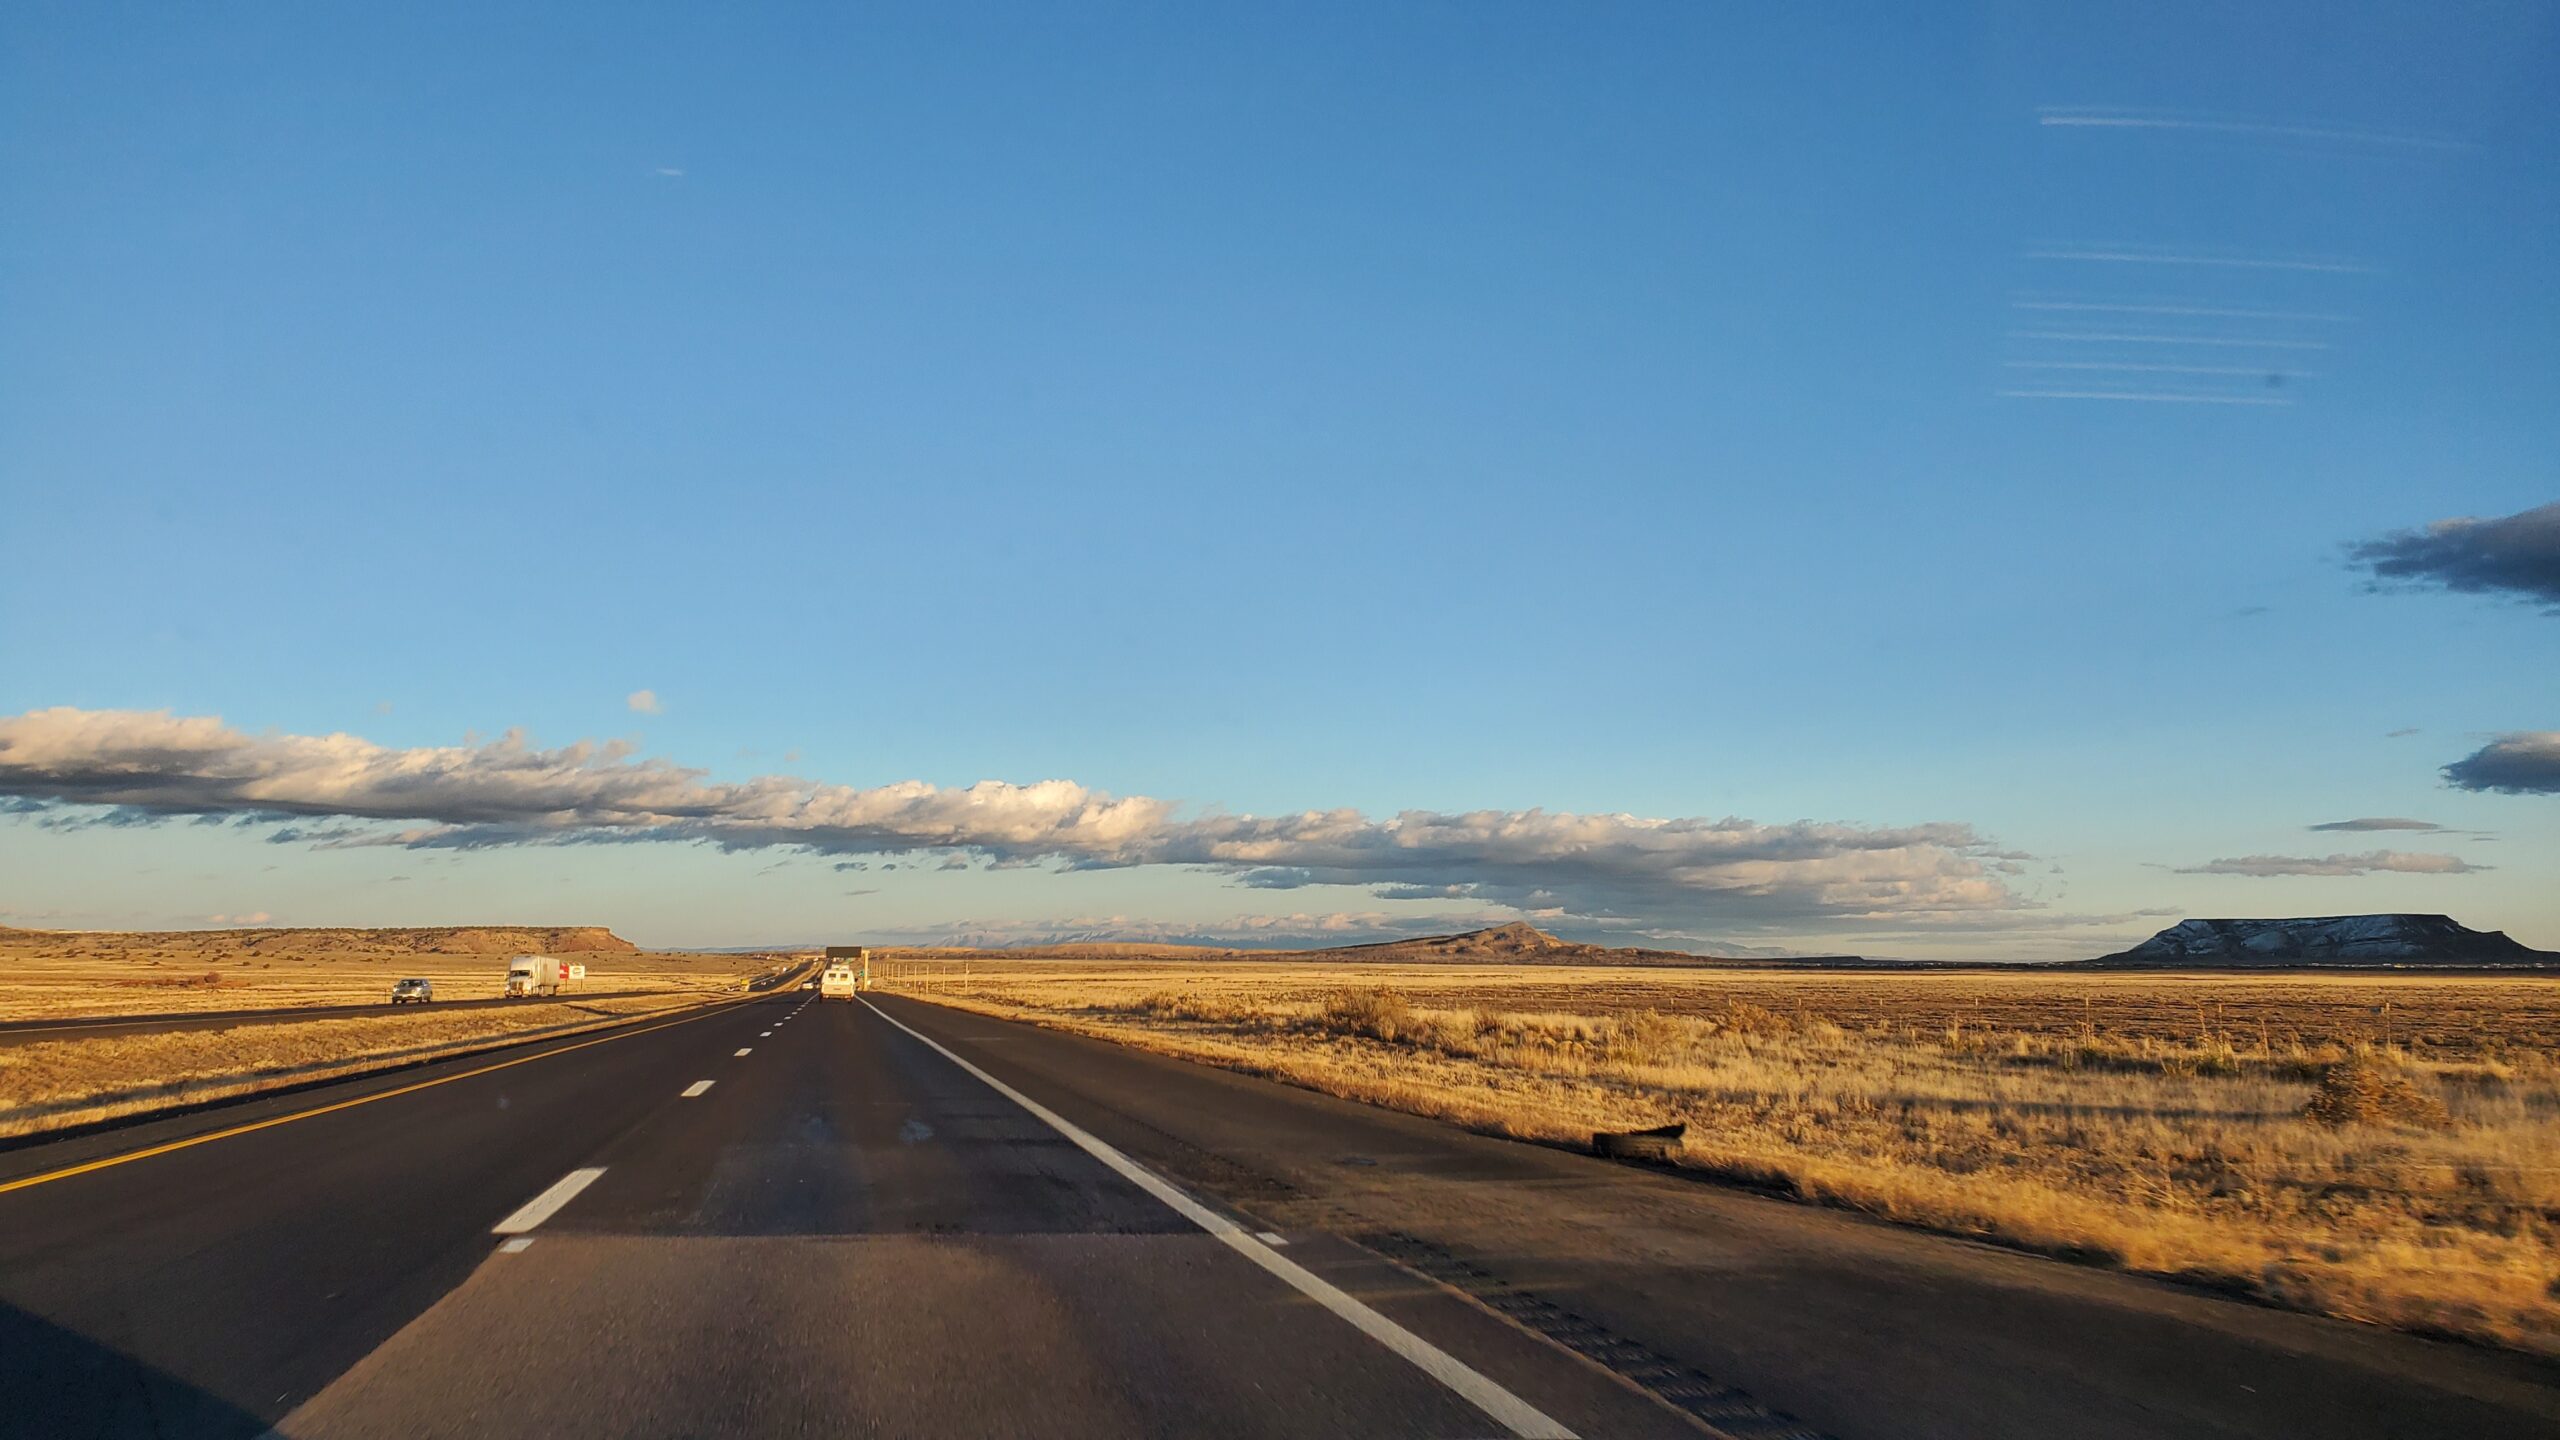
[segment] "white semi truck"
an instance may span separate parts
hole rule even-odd
[[[860,990],[871,988],[870,956],[866,946],[827,946],[824,951],[825,967],[820,978],[819,991],[821,1000],[843,999],[854,1000]]]
[[[518,955],[510,959],[503,993],[506,998],[551,997],[558,994],[565,980],[572,977],[573,969],[557,957],[544,955]]]

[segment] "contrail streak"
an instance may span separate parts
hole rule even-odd
[[[2078,250],[2049,249],[2024,251],[2024,259],[2177,265],[2350,274],[2375,274],[2373,267],[2342,260],[2318,259],[2265,259],[2185,255],[2173,253],[2094,249]]]
[[[2203,337],[2131,332],[2089,332],[2034,330],[2008,331],[2009,338],[2074,342],[2111,342],[2188,345],[2224,348],[2258,348],[2323,351],[2334,347],[2325,342],[2223,337]]]
[[[2236,120],[2227,120],[2049,108],[2039,112],[2038,124],[2048,127],[2067,127],[2180,131],[2262,136],[2269,138],[2379,145],[2450,151],[2471,148],[2466,142],[2433,136],[2413,135],[2353,128]]]
[[[2002,397],[2101,400],[2212,404],[2284,407],[2295,403],[2289,398],[2208,395],[2187,393],[2098,390],[2030,390],[2012,389],[1998,392]]]
[[[2163,373],[2173,374],[2262,376],[2270,372],[2264,366],[2204,366],[2108,362],[2014,361],[2002,362],[2008,368],[2048,370]],[[2282,373],[2294,378],[2317,378],[2321,372],[2293,370]]]
[[[2142,304],[2013,300],[2012,308],[2035,311],[2093,312],[2333,323],[2349,323],[2352,317],[2334,314],[2188,305]]]

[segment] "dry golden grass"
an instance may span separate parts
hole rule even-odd
[[[431,944],[456,932],[246,931],[108,933],[0,931],[0,1020],[375,1003],[384,1001],[394,980],[413,975],[431,979],[440,1001],[497,998],[511,950],[503,946],[439,952],[407,949],[373,940],[374,935],[408,934]],[[565,957],[588,965],[588,977],[576,987],[588,993],[637,991],[683,993],[727,987],[773,963],[766,957],[621,951],[563,951]]]
[[[241,1024],[182,1032],[80,1036],[0,1048],[0,1137],[40,1132],[355,1073],[516,1040],[571,1034],[642,1016],[678,1011],[736,991],[669,992],[612,999],[467,1010],[414,1007],[365,1016]]]
[[[2560,983],[2549,978],[1825,972],[1254,964],[1012,963],[984,959],[911,970],[900,986],[988,1011],[1100,1035],[1502,1134],[1583,1144],[1593,1131],[1687,1122],[1683,1166],[1915,1224],[2221,1287],[2304,1310],[2560,1354]]]
[[[773,968],[771,956],[652,953],[600,948],[565,951],[589,967],[559,1001],[480,1009],[448,1009],[449,1001],[497,998],[510,954],[535,937],[620,946],[603,931],[555,931],[546,936],[482,929],[443,931],[220,931],[169,933],[0,932],[0,1020],[383,1004],[395,979],[418,975],[434,981],[438,1004],[382,1009],[378,1014],[241,1023],[175,1033],[77,1032],[0,1047],[0,1136],[28,1134],[359,1072],[524,1038],[567,1033],[734,996],[747,978]],[[441,943],[457,949],[422,953],[414,947]]]

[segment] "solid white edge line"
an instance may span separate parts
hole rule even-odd
[[[1112,1147],[937,1042],[882,1011],[865,997],[857,997],[879,1017],[926,1045],[1034,1116],[1096,1159],[1272,1275],[1312,1299],[1487,1414],[1523,1440],[1578,1440],[1574,1432],[1480,1373],[1296,1263]]]
[[[523,1234],[536,1228],[567,1204],[605,1172],[603,1167],[575,1169],[491,1228],[493,1233],[507,1235]]]
[[[714,1082],[710,1080],[703,1080],[694,1083],[681,1092],[681,1098],[697,1098],[705,1093],[713,1086]]]

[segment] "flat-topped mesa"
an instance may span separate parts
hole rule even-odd
[[[639,947],[602,926],[528,927],[489,926],[485,927],[457,927],[446,933],[444,948],[463,950],[512,950],[527,945],[541,953],[577,953],[596,952],[635,953]]]
[[[2091,962],[2104,965],[2242,967],[2300,965],[2333,966],[2471,966],[2522,967],[2560,966],[2560,953],[2530,949],[2501,932],[2473,930],[2441,914],[2402,914],[2254,919],[2189,919],[2167,928],[2136,947]]]
[[[357,955],[571,953],[637,953],[638,947],[603,926],[522,926],[490,925],[426,927],[265,927],[191,931],[69,932],[19,931],[0,935],[11,946],[76,944],[89,953],[111,954],[179,946],[210,957],[319,953]]]
[[[479,926],[269,930],[234,932],[240,949],[253,950],[270,944],[282,948],[335,948],[382,953],[633,953],[639,948],[602,926],[487,926]]]

